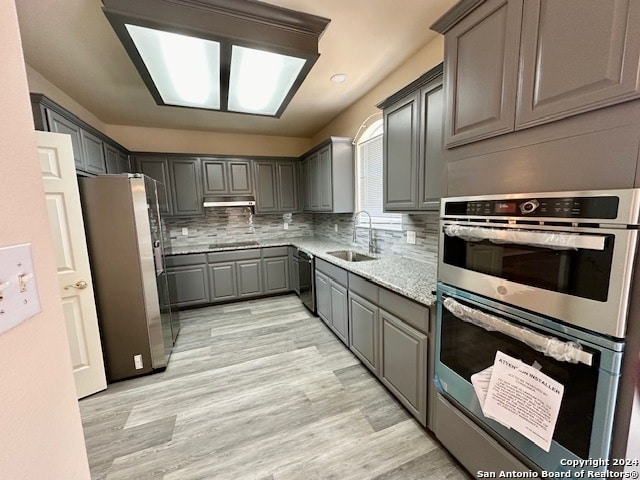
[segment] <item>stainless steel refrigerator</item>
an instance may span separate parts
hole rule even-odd
[[[149,177],[138,174],[122,174],[80,179],[81,198],[89,251],[107,378],[111,382],[149,373],[166,367],[179,327],[178,315],[172,315],[164,256],[163,228],[158,203],[158,190],[165,187]]]

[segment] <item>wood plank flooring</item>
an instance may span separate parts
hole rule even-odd
[[[181,312],[182,327],[166,372],[112,384],[106,391],[80,401],[80,406],[92,478],[112,480],[187,480],[191,479],[268,480],[331,479],[352,480],[470,479],[448,453],[406,411],[317,318],[310,315],[295,295],[271,298]]]

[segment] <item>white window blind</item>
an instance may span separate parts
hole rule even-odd
[[[380,134],[374,137],[358,143],[357,149],[358,167],[358,210],[365,210],[371,215],[373,226],[377,228],[401,230],[402,220],[402,214],[383,213],[383,138]],[[369,218],[365,215],[359,215],[358,226],[368,226]]]

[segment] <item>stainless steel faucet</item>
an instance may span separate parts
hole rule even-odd
[[[370,254],[374,254],[374,246],[372,234],[372,224],[371,215],[367,211],[361,210],[363,211],[358,211],[354,213],[353,220],[354,223],[353,228],[353,242],[356,242],[357,238],[356,231],[357,220],[359,213],[363,213],[367,215],[369,219],[369,230],[368,253]]]

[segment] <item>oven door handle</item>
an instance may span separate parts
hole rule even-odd
[[[539,352],[556,360],[572,363],[582,363],[588,366],[592,366],[592,354],[584,351],[579,343],[568,342],[538,333],[529,329],[515,325],[505,320],[464,305],[449,296],[443,299],[443,306],[459,319],[490,331],[497,331],[522,342]]]
[[[513,229],[501,229],[453,224],[448,224],[443,228],[446,235],[461,238],[468,241],[477,241],[488,240],[495,243],[506,243],[558,249],[585,249],[602,251],[605,247],[605,237],[601,236],[584,234]]]

